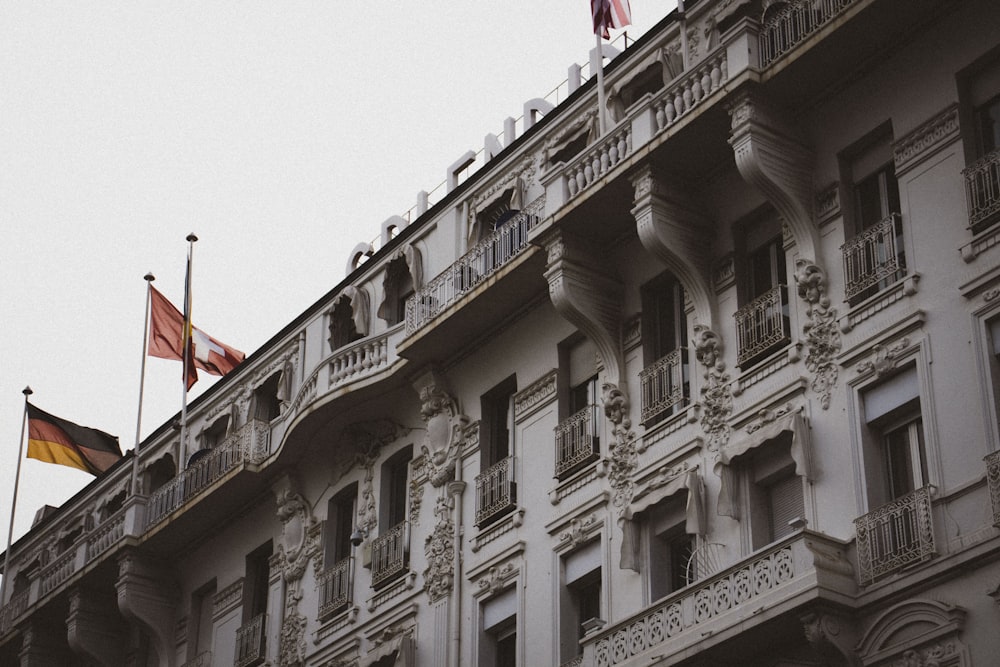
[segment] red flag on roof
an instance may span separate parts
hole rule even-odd
[[[148,346],[148,354],[155,357],[183,361],[184,333],[185,318],[175,306],[151,285],[151,328]],[[192,326],[189,345],[190,354],[188,366],[187,385],[189,389],[197,380],[197,368],[214,375],[225,375],[245,359],[244,353],[224,344]]]
[[[591,6],[593,19],[594,33],[599,34],[606,40],[610,37],[609,28],[621,28],[631,24],[631,16],[628,0],[591,0]]]

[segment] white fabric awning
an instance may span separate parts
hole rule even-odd
[[[622,526],[623,536],[620,567],[638,571],[638,552],[640,524],[636,516],[663,501],[684,490],[688,492],[685,510],[685,531],[690,534],[706,535],[706,527],[703,496],[703,480],[696,467],[661,481],[655,478],[633,498],[633,502],[626,507],[622,515]]]

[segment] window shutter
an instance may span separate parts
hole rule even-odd
[[[804,517],[804,502],[802,488],[802,479],[793,474],[778,480],[768,487],[768,512],[771,529],[771,540],[776,540],[791,534],[795,530],[788,524],[792,519]]]

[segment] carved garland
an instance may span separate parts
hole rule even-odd
[[[823,409],[829,409],[832,391],[838,380],[838,367],[834,359],[841,349],[840,333],[837,323],[837,310],[830,307],[830,300],[826,293],[826,278],[822,268],[805,259],[797,259],[796,264],[795,279],[797,283],[799,297],[805,301],[807,321],[803,325],[803,333],[808,349],[805,359],[806,368],[814,375],[810,387],[820,395],[820,402]]]
[[[631,429],[631,421],[628,417],[629,406],[626,396],[616,385],[606,383],[602,384],[602,400],[606,417],[611,425],[614,439],[609,458],[608,478],[613,491],[612,501],[619,513],[623,513],[631,501],[634,493],[634,483],[631,476],[638,467],[638,455],[635,434]]]
[[[706,327],[696,324],[694,328],[694,344],[696,360],[704,367],[704,376],[705,382],[700,391],[703,405],[701,423],[702,429],[706,436],[706,445],[709,451],[717,451],[728,442],[731,432],[729,418],[732,412],[733,396],[725,364],[722,360],[722,342],[715,333]]]
[[[308,504],[301,495],[294,491],[290,484],[277,491],[277,516],[283,525],[282,541],[279,545],[276,560],[286,585],[285,611],[280,634],[279,664],[283,667],[299,666],[305,664],[306,642],[304,637],[307,620],[299,611],[298,604],[302,598],[301,580],[309,561],[320,555],[320,539],[317,522]]]
[[[437,522],[431,535],[426,538],[424,550],[428,565],[424,572],[425,588],[432,603],[448,595],[452,591],[454,575],[454,522],[451,516],[454,504],[450,497],[441,497],[437,499],[434,512],[437,517]]]

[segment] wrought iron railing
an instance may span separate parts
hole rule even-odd
[[[763,354],[779,346],[787,343],[790,339],[788,316],[787,292],[784,285],[778,285],[738,310],[735,314],[737,338],[737,365],[742,366],[754,361]]]
[[[516,503],[516,488],[513,472],[514,457],[510,456],[496,463],[476,477],[476,525],[480,527],[487,525],[494,520],[502,516],[515,507]]]
[[[386,533],[374,539],[371,546],[372,557],[371,566],[371,579],[373,588],[378,588],[406,572],[409,566],[408,558],[409,554],[409,522],[403,521],[390,528]]]
[[[984,459],[987,470],[987,482],[989,490],[992,508],[993,525],[1000,527],[1000,450],[987,455]]]
[[[7,604],[0,608],[0,636],[10,630],[14,623],[27,609],[29,602],[29,597],[30,589],[27,588],[12,595]]]
[[[674,350],[641,371],[639,375],[641,392],[641,421],[646,425],[676,406],[682,406],[687,396],[687,351],[683,347]]]
[[[347,557],[337,562],[318,575],[317,583],[320,592],[318,615],[320,619],[324,620],[341,611],[352,601],[353,565],[353,558]]]
[[[975,231],[979,231],[1000,218],[1000,148],[989,153],[963,170],[966,189],[970,227]]]
[[[900,225],[900,216],[894,213],[849,240],[841,246],[844,264],[845,282],[845,296],[848,301],[863,296],[870,290],[902,277],[905,271],[905,265],[898,241],[898,233]]]
[[[766,15],[760,34],[760,63],[762,68],[767,66],[829,22],[857,0],[798,0],[788,3],[771,2],[770,5],[787,4],[783,8],[777,11],[771,16]]]
[[[269,454],[269,425],[262,420],[251,420],[231,435],[221,444],[162,487],[152,493],[147,504],[146,525],[148,529],[161,521],[226,474],[245,462],[259,462]]]
[[[234,667],[249,667],[262,663],[265,658],[265,614],[261,613],[254,617],[247,623],[238,628],[236,635],[236,651]]]
[[[513,259],[528,246],[529,233],[538,223],[544,208],[545,196],[535,200],[483,240],[448,268],[407,299],[405,334],[410,336],[429,323],[448,307],[470,292]]]
[[[555,429],[555,477],[561,479],[589,463],[598,459],[600,454],[597,426],[598,405],[589,405],[561,422]]]
[[[925,486],[855,519],[859,574],[859,584],[864,585],[870,584],[880,577],[926,559],[936,553],[931,510],[931,486]]]

